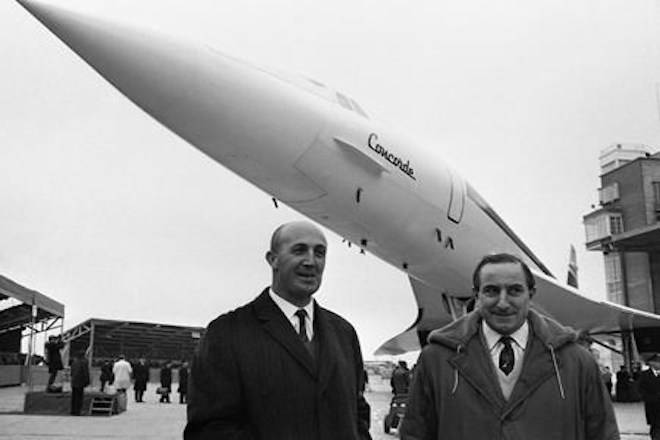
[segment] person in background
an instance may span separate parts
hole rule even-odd
[[[62,362],[61,351],[64,346],[64,344],[60,336],[50,335],[45,345],[46,362],[48,366],[49,377],[46,391],[50,391],[53,389],[53,385],[56,379],[58,372],[64,368]]]
[[[400,360],[397,365],[393,372],[390,380],[390,384],[392,388],[392,393],[395,395],[408,394],[410,385],[411,374],[409,369],[408,369],[406,361]]]
[[[291,222],[278,227],[273,234],[266,258],[271,270],[271,284],[253,301],[235,310],[220,316],[210,323],[192,363],[188,401],[188,423],[184,432],[184,440],[219,439],[228,440],[249,439],[272,440],[369,440],[370,409],[363,395],[363,362],[357,335],[352,325],[336,314],[319,306],[312,296],[320,287],[325,264],[327,242],[321,230],[309,222]],[[347,287],[346,296],[357,294]]]
[[[84,388],[90,384],[90,377],[88,363],[83,351],[75,351],[73,355],[70,366],[70,376],[72,393],[71,391],[71,406],[70,411],[71,415],[80,416],[84,398]]]
[[[600,366],[602,380],[605,385],[609,395],[611,399],[612,397],[612,390],[613,386],[612,377],[612,373],[609,367],[610,366]]]
[[[110,361],[107,360],[103,362],[101,367],[100,382],[100,392],[104,392],[106,383],[111,385],[114,381],[113,366]]]
[[[140,358],[133,368],[134,388],[135,397],[135,401],[139,403],[144,402],[143,397],[146,390],[147,385],[149,378],[149,369],[146,363],[145,358]]]
[[[619,435],[611,400],[607,395],[596,361],[588,350],[578,344],[576,333],[529,307],[535,291],[535,278],[527,265],[518,257],[508,254],[486,255],[478,264],[473,274],[473,290],[477,298],[475,310],[446,326],[431,333],[417,363],[412,389],[400,432],[402,440],[436,440],[440,439],[465,440],[520,439],[531,440],[619,440]]]
[[[113,366],[114,384],[117,391],[121,393],[125,393],[127,389],[131,387],[131,382],[132,368],[130,363],[125,360],[125,356],[121,353],[116,361]]]
[[[161,387],[164,389],[161,395],[159,402],[164,403],[170,403],[170,396],[172,380],[172,373],[171,364],[168,360],[168,362],[164,364],[160,371],[160,379]]]
[[[645,413],[647,423],[650,427],[650,434],[651,440],[660,440],[660,354],[654,353],[648,361],[649,369],[641,372],[639,379],[639,389],[644,403]]]
[[[619,402],[630,402],[630,386],[632,379],[630,373],[625,365],[621,365],[619,370],[616,374],[616,400]]]
[[[182,404],[187,403],[188,376],[189,371],[188,368],[188,363],[184,360],[178,372],[179,376],[179,385],[178,389],[179,395],[179,403]]]

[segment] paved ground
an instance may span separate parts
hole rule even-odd
[[[159,440],[180,439],[185,422],[185,406],[177,403],[167,404],[158,404],[158,397],[155,393],[156,384],[149,384],[145,403],[139,404],[129,401],[128,410],[122,414],[109,417],[102,416],[88,417],[21,415],[25,387],[0,388],[0,439],[25,440],[50,439],[82,440],[86,439],[99,440],[133,439],[138,440]],[[367,393],[367,398],[372,407],[372,435],[374,440],[394,440],[397,436],[383,433],[383,420],[388,411],[391,396],[388,384],[373,376],[370,380],[372,391]],[[617,404],[615,409],[623,440],[648,440],[642,405],[638,403]],[[178,402],[178,394],[172,394],[173,400]]]

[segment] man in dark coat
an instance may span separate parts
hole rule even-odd
[[[402,360],[403,361],[399,361],[397,367],[393,370],[390,382],[392,389],[392,393],[395,395],[407,394],[409,390],[410,382],[411,375],[406,362]]]
[[[266,257],[272,271],[272,284],[250,303],[219,317],[210,323],[192,365],[188,404],[188,421],[184,434],[184,440],[212,439],[235,440],[369,440],[369,407],[362,394],[363,364],[357,336],[352,326],[341,317],[319,306],[311,297],[320,287],[325,261],[326,239],[318,228],[307,222],[295,222],[280,226],[274,233]]]
[[[625,365],[621,365],[619,370],[616,374],[616,400],[619,402],[630,402],[630,386],[632,379],[630,373]]]
[[[62,357],[60,352],[64,346],[61,337],[51,335],[45,345],[46,361],[48,365],[49,377],[46,390],[50,391],[55,381],[58,372],[63,369]]]
[[[110,361],[107,360],[103,362],[101,367],[100,382],[100,391],[103,392],[105,388],[106,383],[112,384],[114,381],[113,366]]]
[[[133,368],[135,402],[144,402],[143,397],[146,390],[147,385],[149,377],[149,369],[144,358],[140,358],[137,364]]]
[[[650,435],[652,440],[660,440],[660,355],[656,353],[647,362],[650,368],[640,373],[639,384],[640,393],[644,402],[645,412],[647,424],[650,426]]]
[[[165,391],[161,393],[161,397],[159,402],[164,403],[170,403],[170,396],[172,380],[172,374],[171,363],[167,362],[161,369],[160,374],[160,378],[161,388]]]
[[[84,397],[84,388],[90,384],[90,377],[88,363],[84,356],[84,352],[79,352],[75,353],[72,359],[70,372],[72,393],[71,394],[71,415],[80,416]]]
[[[189,371],[188,370],[188,364],[185,360],[179,369],[179,385],[178,389],[179,395],[179,403],[182,404],[187,403],[188,376]]]

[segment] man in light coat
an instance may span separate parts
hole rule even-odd
[[[402,440],[493,440],[618,440],[619,436],[612,405],[600,376],[599,369],[592,355],[577,343],[575,332],[530,309],[530,301],[535,291],[533,275],[524,262],[510,254],[497,254],[484,257],[475,270],[473,280],[477,306],[473,312],[445,327],[431,333],[428,344],[423,350],[418,361],[411,395],[401,430]]]
[[[116,390],[119,392],[125,393],[127,389],[131,387],[131,380],[132,368],[130,363],[126,361],[124,355],[120,353],[118,360],[113,364],[114,383]]]

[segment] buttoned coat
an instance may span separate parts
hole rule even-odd
[[[314,304],[314,339],[318,347],[315,361],[302,342],[291,324],[271,298],[267,289],[251,303],[219,317],[210,323],[191,367],[188,402],[188,422],[184,434],[185,440],[211,439],[236,440],[348,440],[369,439],[369,407],[361,393],[363,364],[357,336],[352,326],[341,317]]]
[[[134,388],[135,391],[146,391],[148,380],[149,382],[149,367],[138,362],[138,363],[133,366]]]
[[[619,435],[611,402],[600,376],[598,367],[591,353],[576,343],[576,333],[552,320],[530,310],[528,317],[530,332],[520,375],[508,400],[504,399],[495,370],[480,330],[482,320],[477,310],[444,328],[431,333],[428,344],[423,350],[418,361],[411,395],[401,430],[403,440],[619,440]]]

